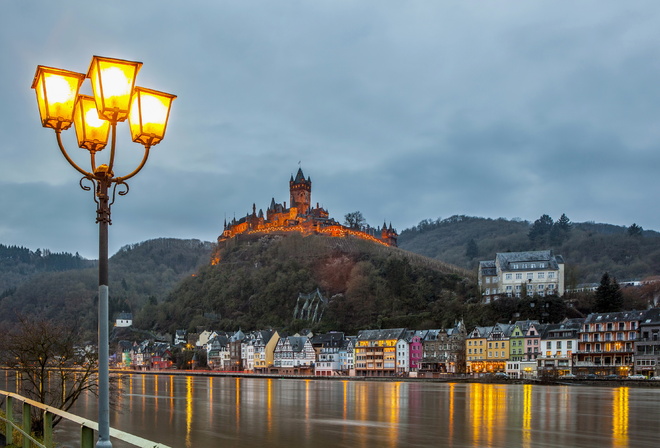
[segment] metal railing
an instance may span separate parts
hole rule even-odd
[[[52,421],[55,415],[79,425],[81,429],[80,438],[80,448],[93,448],[95,444],[94,432],[98,430],[98,423],[24,397],[15,393],[0,390],[0,396],[5,396],[5,417],[0,416],[0,422],[4,422],[5,438],[8,445],[14,443],[14,429],[22,435],[23,440],[22,448],[30,448],[34,446],[41,448],[54,448]],[[170,448],[169,446],[151,441],[110,427],[110,437],[141,448]],[[33,407],[40,409],[44,412],[43,440],[39,441],[31,435],[31,412]],[[22,402],[22,421],[18,423],[14,421],[14,401]]]

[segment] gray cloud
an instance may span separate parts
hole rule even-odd
[[[224,221],[268,205],[271,198],[288,202],[288,179],[299,163],[314,182],[313,201],[322,203],[338,221],[349,211],[361,210],[373,226],[389,221],[400,230],[425,219],[461,214],[534,220],[544,212],[556,217],[565,212],[573,221],[592,220],[659,230],[657,167],[660,161],[660,47],[656,44],[660,7],[654,0],[625,4],[613,1],[559,2],[511,2],[279,1],[165,3],[152,1],[91,3],[78,0],[59,5],[48,2],[6,2],[0,22],[1,89],[0,122],[0,242],[97,256],[92,197],[78,188],[78,176],[59,154],[52,131],[40,128],[33,92],[29,88],[37,64],[85,72],[93,54],[143,61],[138,84],[177,94],[166,139],[154,148],[146,168],[132,181],[130,194],[115,203],[110,238],[112,252],[123,245],[161,236],[215,240]],[[130,170],[142,152],[121,130],[118,169]],[[70,147],[71,153],[83,164],[84,151]]]

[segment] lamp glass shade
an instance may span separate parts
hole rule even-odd
[[[79,147],[94,152],[102,150],[107,145],[110,126],[110,122],[99,117],[94,98],[86,95],[79,95],[75,105],[74,116],[74,121],[76,134]]]
[[[85,74],[60,69],[42,66],[38,66],[35,75],[32,86],[35,90],[39,109],[42,126],[52,128],[56,130],[65,130],[72,126],[74,106],[80,87],[85,78]]]
[[[133,97],[129,119],[129,124],[132,140],[141,143],[146,146],[152,146],[160,142],[164,137],[171,107],[172,102],[177,96],[166,93],[140,87],[136,87]]]
[[[91,80],[92,87],[99,115],[110,121],[119,122],[125,121],[129,113],[132,93],[134,88],[136,76],[142,65],[140,62],[94,56],[90,65],[87,75]]]

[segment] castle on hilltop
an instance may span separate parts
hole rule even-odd
[[[221,243],[242,234],[256,234],[298,232],[305,235],[312,234],[320,234],[337,237],[353,236],[385,245],[396,247],[398,235],[390,223],[389,227],[384,223],[382,228],[363,227],[359,229],[347,227],[330,218],[327,210],[317,204],[312,208],[311,198],[312,182],[310,177],[306,178],[299,167],[295,180],[292,175],[289,182],[290,192],[290,207],[285,203],[276,203],[273,197],[264,217],[263,210],[256,211],[256,204],[252,205],[252,212],[239,220],[234,219],[229,223],[225,220],[223,233],[217,239]]]

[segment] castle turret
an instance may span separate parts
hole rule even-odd
[[[296,207],[298,211],[298,214],[306,214],[310,208],[311,204],[311,189],[312,185],[311,178],[306,179],[300,167],[295,178],[290,180],[290,208]]]
[[[397,243],[398,235],[395,229],[393,228],[391,223],[387,226],[386,222],[384,222],[381,232],[381,240],[387,244],[391,246],[397,247]]]

